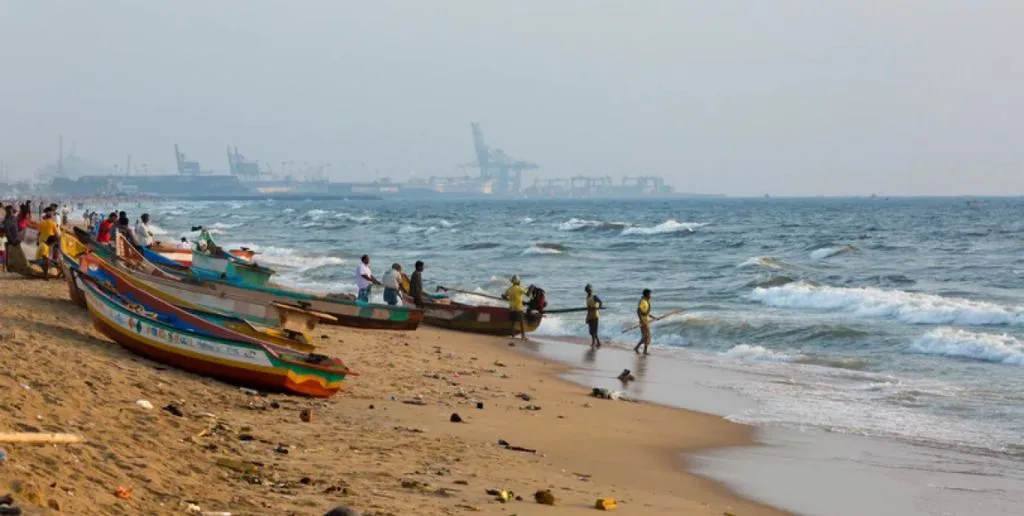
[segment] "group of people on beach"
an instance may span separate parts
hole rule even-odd
[[[412,277],[405,276],[401,264],[395,262],[380,280],[372,274],[369,255],[363,255],[355,272],[355,280],[357,288],[357,300],[368,304],[373,286],[383,287],[383,297],[386,304],[393,306],[403,304],[402,299],[407,296],[414,306],[423,309],[425,300],[422,275],[425,267],[424,262],[417,260]],[[547,307],[546,292],[533,284],[524,289],[518,276],[514,274],[510,279],[510,285],[500,297],[508,302],[508,307],[519,326],[521,339],[526,339],[526,319],[534,313],[542,314]],[[637,306],[638,327],[642,334],[633,351],[639,354],[642,346],[644,355],[648,354],[651,341],[650,324],[657,319],[651,316],[652,291],[644,288]],[[594,293],[592,285],[587,284],[584,289],[586,296],[586,322],[591,340],[591,348],[596,349],[602,346],[599,334],[600,311],[603,307],[603,301]]]
[[[68,220],[69,212],[67,205],[62,208],[56,203],[51,203],[42,208],[38,219],[34,219],[32,200],[27,200],[21,203],[4,205],[1,201],[0,206],[4,215],[0,225],[3,229],[0,237],[3,241],[3,250],[0,254],[0,267],[10,271],[13,259],[24,260],[21,244],[26,241],[30,228],[36,232],[35,242],[37,249],[34,258],[30,261],[42,269],[44,278],[48,278],[50,266],[56,259],[57,248],[62,229]]]

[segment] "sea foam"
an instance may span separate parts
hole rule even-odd
[[[910,347],[911,351],[916,353],[973,359],[989,362],[1018,365],[1024,365],[1024,342],[1008,334],[977,333],[959,329],[949,328],[936,328],[919,337]]]
[[[803,282],[796,282],[776,287],[754,289],[748,298],[769,306],[785,308],[812,309],[845,313],[865,317],[894,319],[911,324],[992,325],[1024,325],[1024,306],[1005,306],[989,302],[945,297],[929,294],[871,288],[848,288],[811,285]]]

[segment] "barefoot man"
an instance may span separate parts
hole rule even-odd
[[[642,296],[638,304],[637,313],[639,321],[639,325],[641,332],[641,338],[634,350],[637,354],[642,344],[644,349],[642,354],[649,355],[648,348],[651,340],[650,325],[652,318],[650,313],[651,309],[650,301],[651,299],[651,289],[643,289]]]

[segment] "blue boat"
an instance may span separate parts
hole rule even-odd
[[[191,272],[200,279],[217,280],[245,287],[266,287],[275,270],[261,266],[252,261],[236,256],[226,251],[216,244],[212,237],[206,229],[202,229],[199,237],[193,245]]]

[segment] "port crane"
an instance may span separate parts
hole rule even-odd
[[[469,168],[478,168],[480,172],[480,180],[485,181],[493,181],[495,193],[503,194],[520,193],[522,188],[522,172],[526,170],[534,170],[538,168],[537,164],[529,161],[517,160],[507,155],[502,149],[492,148],[486,144],[479,122],[472,122],[471,126],[473,137],[476,162],[462,166]]]

